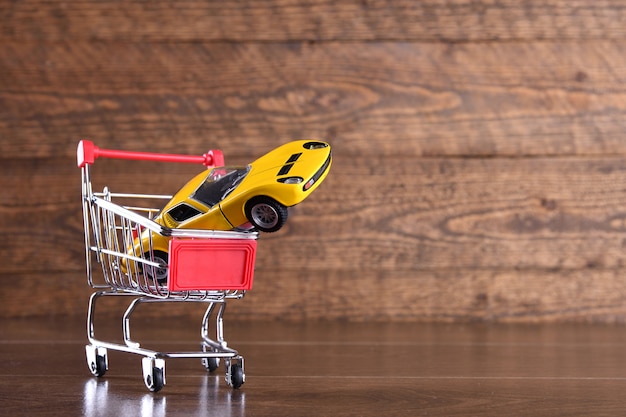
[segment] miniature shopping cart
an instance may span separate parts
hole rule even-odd
[[[93,192],[89,168],[99,158],[201,163],[208,167],[223,165],[223,157],[220,151],[211,151],[201,156],[194,156],[120,151],[101,149],[88,141],[81,141],[78,146],[77,161],[82,173],[82,195],[88,284],[95,289],[89,300],[87,330],[89,343],[86,347],[87,362],[92,375],[102,377],[108,369],[107,349],[142,355],[143,382],[150,391],[157,392],[165,385],[165,360],[171,358],[199,358],[208,371],[213,372],[224,362],[226,371],[225,380],[230,387],[239,388],[245,381],[244,358],[226,344],[223,332],[223,313],[227,300],[242,298],[252,285],[256,250],[257,232],[247,232],[180,229],[170,229],[151,220],[159,210],[153,207],[155,201],[169,200],[171,196],[111,192],[106,187],[100,192]],[[207,307],[202,320],[200,350],[191,352],[163,352],[146,349],[131,338],[130,321],[132,313],[140,303],[183,302],[206,303]],[[122,318],[123,344],[100,340],[95,337],[94,320],[97,299],[113,296],[128,296],[132,299]],[[169,256],[164,257],[161,252],[154,250],[152,242],[158,235],[169,238]],[[215,338],[209,337],[211,318],[215,318]]]

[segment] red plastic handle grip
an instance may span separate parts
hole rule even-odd
[[[207,167],[224,166],[224,157],[222,151],[218,150],[210,150],[205,154],[197,156],[192,155],[166,154],[115,150],[101,149],[94,145],[93,142],[86,140],[81,140],[78,145],[77,152],[77,165],[82,168],[87,164],[93,164],[98,157],[107,158],[152,161],[187,163],[193,163],[202,164]]]

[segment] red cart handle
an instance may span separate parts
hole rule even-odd
[[[115,150],[101,149],[94,145],[93,142],[86,140],[81,140],[78,145],[77,152],[77,165],[81,168],[88,164],[93,164],[98,157],[108,158],[166,162],[193,163],[202,164],[207,167],[224,166],[224,157],[221,150],[210,150],[205,154],[197,156],[192,155],[166,154]]]

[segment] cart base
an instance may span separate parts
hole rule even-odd
[[[118,351],[143,356],[142,363],[142,371],[144,383],[150,392],[159,392],[166,384],[165,367],[166,359],[184,358],[193,359],[201,359],[203,365],[207,371],[212,372],[218,369],[222,359],[225,366],[225,380],[229,387],[236,389],[241,387],[245,381],[244,358],[235,350],[228,347],[223,334],[223,317],[225,306],[225,300],[221,299],[209,300],[192,300],[208,304],[202,321],[201,332],[201,350],[184,352],[165,352],[142,348],[140,343],[131,339],[130,324],[132,314],[140,303],[161,302],[174,302],[180,300],[170,299],[156,299],[122,292],[110,291],[99,291],[92,294],[89,304],[87,324],[89,344],[85,347],[87,363],[90,372],[97,377],[103,377],[109,368],[108,350]],[[122,324],[124,339],[124,344],[100,340],[95,337],[94,321],[96,301],[100,298],[106,296],[130,296],[134,296],[123,317]],[[216,323],[215,329],[216,335],[215,339],[209,338],[209,327],[210,319],[214,315]]]

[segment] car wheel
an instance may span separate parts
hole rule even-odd
[[[145,258],[149,260],[153,261],[163,266],[158,267],[146,266],[146,273],[151,279],[156,281],[159,285],[163,285],[167,283],[168,273],[168,254],[161,251],[155,250],[152,255],[148,252],[144,254]]]
[[[259,230],[265,232],[274,232],[279,230],[285,223],[288,216],[288,212],[286,207],[272,199],[268,197],[257,197],[249,200],[245,207],[245,212],[246,216],[252,225]]]

